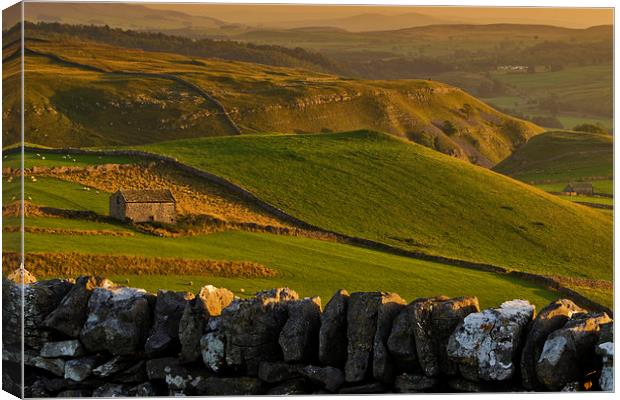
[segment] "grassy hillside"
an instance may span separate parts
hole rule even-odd
[[[482,304],[493,306],[509,298],[526,297],[541,307],[558,294],[521,280],[499,275],[395,256],[352,246],[307,238],[234,231],[204,235],[163,238],[140,233],[130,226],[121,223],[28,215],[25,220],[27,253],[42,256],[61,257],[63,268],[79,273],[100,273],[87,260],[92,256],[101,255],[131,257],[148,257],[181,258],[185,260],[225,260],[235,262],[254,262],[276,271],[277,277],[262,277],[222,276],[206,272],[200,275],[147,273],[143,267],[139,274],[108,274],[119,283],[129,279],[130,284],[154,291],[160,289],[187,290],[190,281],[196,286],[208,284],[229,287],[242,296],[270,287],[289,285],[305,295],[319,294],[326,300],[338,288],[345,287],[351,290],[393,290],[410,299],[442,293],[454,296],[474,292],[480,297]],[[34,180],[30,176],[26,178],[25,196],[32,204],[70,210],[91,210],[106,216],[108,193],[84,190],[84,186],[61,179],[38,176]],[[21,222],[18,217],[4,215],[3,250],[8,251],[19,247],[19,235],[12,230]],[[84,167],[103,163],[136,162],[141,161],[120,156],[108,156],[104,157],[80,155],[68,165]],[[29,167],[58,166],[67,165],[67,159],[60,155],[48,154],[39,155],[27,153]],[[3,180],[3,196],[5,204],[13,202],[11,195],[16,193],[20,183],[5,176]],[[48,272],[54,269],[53,262],[43,266],[30,264],[29,270],[39,277],[57,276]],[[7,165],[15,164],[17,155],[10,155],[4,160]],[[185,185],[184,190],[194,195],[194,187]],[[115,268],[112,260],[107,268]]]
[[[86,211],[90,210],[102,215],[107,215],[108,211],[109,194],[87,188],[81,185],[52,178],[42,177],[38,177],[35,182],[27,177],[24,182],[24,199],[36,205],[65,209],[82,211]],[[20,183],[17,178],[9,182],[4,179],[2,188],[3,196],[3,201],[5,204],[20,198]]]
[[[542,184],[547,183],[564,183],[571,180],[603,180],[608,181],[613,175],[613,137],[609,135],[580,132],[554,131],[539,135],[529,140],[526,144],[515,151],[511,156],[493,168],[496,171],[523,181]],[[603,193],[609,192],[602,186]]]
[[[131,275],[111,276],[115,281],[123,283],[127,278],[132,286],[144,287],[152,291],[162,288],[174,290],[188,290],[188,282],[192,281],[195,287],[210,284],[229,288],[241,296],[249,295],[257,291],[279,286],[290,286],[305,296],[320,295],[325,303],[337,289],[346,288],[351,291],[378,290],[388,290],[397,292],[407,299],[442,294],[454,296],[473,294],[479,296],[482,306],[495,306],[505,300],[515,298],[526,298],[540,307],[559,296],[555,293],[545,290],[531,283],[498,275],[395,256],[341,244],[301,238],[242,232],[225,232],[211,235],[170,239],[138,234],[130,238],[106,235],[96,236],[83,236],[48,234],[27,234],[26,239],[26,249],[27,253],[72,252],[88,254],[133,255],[151,257],[181,257],[189,259],[241,260],[258,262],[279,272],[275,278],[252,278],[174,275]],[[97,229],[97,224],[92,222],[85,226],[68,224],[56,217],[56,226]],[[17,233],[5,233],[4,250],[10,249],[12,241],[18,240]],[[49,220],[31,219],[26,220],[26,226],[50,226]],[[98,229],[110,229],[109,224],[101,224]]]
[[[161,53],[150,53],[64,38],[62,41],[27,41],[26,72],[26,141],[47,146],[90,146],[150,143],[165,140],[234,134],[264,132],[294,133],[325,132],[372,128],[407,138],[439,151],[489,167],[508,156],[513,149],[541,131],[539,127],[502,114],[458,89],[438,82],[417,80],[387,81],[365,81],[306,71]],[[15,100],[7,106],[3,135],[5,146],[19,140],[17,126],[18,104]],[[5,85],[17,84],[20,59],[8,57],[4,60]]]
[[[149,145],[142,149],[176,157],[183,162],[225,177],[255,193],[260,197],[299,218],[316,225],[346,234],[363,237],[425,253],[499,265],[524,271],[547,274],[610,280],[612,275],[612,222],[606,215],[562,200],[529,186],[388,135],[363,131],[349,133],[304,135],[274,135],[195,139]]]

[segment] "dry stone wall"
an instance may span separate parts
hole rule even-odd
[[[3,389],[19,394],[19,362],[25,363],[25,396],[40,397],[285,394],[355,394],[432,392],[613,390],[613,320],[604,312],[590,312],[565,299],[556,301],[537,312],[527,300],[510,300],[495,308],[480,310],[477,297],[448,298],[444,296],[417,299],[408,303],[396,293],[337,291],[323,308],[319,297],[301,298],[290,288],[275,288],[245,299],[236,298],[228,289],[205,286],[196,293],[164,291],[152,294],[141,289],[119,286],[107,279],[85,276],[74,281],[53,279],[24,285],[24,353],[22,357],[19,337],[21,286],[3,279]]]

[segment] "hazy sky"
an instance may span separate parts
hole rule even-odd
[[[382,6],[332,6],[280,5],[230,5],[170,4],[148,4],[149,8],[171,9],[195,15],[208,16],[228,21],[253,25],[270,23],[282,21],[305,21],[341,18],[362,14],[370,14],[397,15],[415,12],[438,18],[443,20],[476,23],[523,23],[544,24],[580,28],[613,23],[613,11],[610,7],[606,9],[568,8],[548,8],[456,7]]]

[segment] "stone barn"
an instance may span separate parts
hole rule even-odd
[[[564,188],[563,193],[569,195],[593,195],[594,191],[592,183],[588,182],[576,182],[574,183],[570,183]]]
[[[139,222],[149,222],[176,223],[176,201],[170,190],[165,189],[149,190],[122,190],[122,189],[112,194],[110,198],[109,209],[111,217],[124,221]]]

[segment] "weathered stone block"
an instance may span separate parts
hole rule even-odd
[[[528,331],[521,355],[520,365],[521,371],[522,383],[525,388],[530,390],[543,388],[536,376],[536,364],[539,358],[544,344],[549,334],[564,326],[567,321],[575,314],[586,312],[568,299],[561,299],[553,302],[543,308],[533,321]]]
[[[349,295],[347,291],[342,289],[337,291],[327,304],[322,314],[319,335],[319,361],[323,364],[341,368],[345,365],[347,354],[347,307],[349,299]]]
[[[206,323],[210,317],[215,317],[221,315],[221,311],[231,303],[234,298],[233,293],[226,289],[218,288],[209,285],[202,288],[196,298],[191,301],[186,305],[179,323],[179,339],[181,346],[181,350],[180,357],[182,362],[190,362],[198,360],[201,356],[201,352],[200,341],[204,333]]]
[[[598,314],[578,314],[571,319],[561,328],[550,334],[545,342],[536,366],[537,379],[550,390],[559,390],[569,383],[580,380],[583,376],[582,367],[588,364],[588,359],[592,357],[599,338],[600,325],[612,320],[604,313]]]
[[[62,333],[73,338],[77,338],[81,329],[85,322],[88,314],[88,302],[92,293],[93,289],[97,287],[108,288],[113,286],[112,282],[103,278],[88,276],[82,276],[77,279],[75,284],[62,299],[59,305],[47,316],[43,322],[43,326]]]
[[[289,301],[298,299],[297,293],[287,288],[279,288],[268,291],[258,293],[254,299],[236,300],[229,306],[222,311],[221,330],[225,338],[226,360],[227,366],[238,371],[244,371],[251,376],[256,376],[258,372],[258,366],[261,361],[273,361],[282,357],[278,339],[280,333],[288,317],[287,305]]]
[[[95,356],[86,357],[68,360],[65,364],[64,374],[64,378],[79,382],[83,381],[90,376],[91,376],[93,368],[94,368],[99,360],[99,357]]]
[[[394,318],[404,307],[406,302],[396,294],[390,294],[390,300],[380,305],[377,314],[377,325],[373,341],[373,357],[372,361],[373,373],[374,378],[382,382],[390,384],[393,382],[395,373],[395,363],[390,354],[387,347],[387,343],[391,330]]]
[[[150,334],[146,341],[144,348],[148,357],[157,357],[177,352],[180,348],[179,335],[179,326],[181,318],[188,302],[194,298],[193,294],[185,292],[176,292],[164,290],[158,290],[154,314],[154,323]]]
[[[60,357],[77,357],[83,355],[85,352],[85,350],[81,343],[77,340],[66,340],[68,341],[53,342],[49,342],[44,344],[39,354],[43,357],[51,358]]]
[[[357,292],[350,295],[347,313],[347,359],[345,367],[345,380],[348,382],[361,382],[371,373],[370,366],[371,357],[373,357],[373,347],[375,336],[377,329],[377,316],[381,307],[393,303],[401,303],[402,299],[397,295],[389,293],[379,292]]]
[[[317,358],[320,323],[321,319],[321,301],[319,297],[314,297],[288,303],[288,318],[281,331],[278,340],[282,350],[284,360],[288,362],[312,362]]]
[[[488,380],[503,381],[512,378],[517,368],[520,348],[525,328],[533,316],[535,308],[529,302],[522,300],[505,301],[499,308],[488,309],[478,313],[469,314],[450,337],[447,348],[448,356],[459,365],[459,370],[464,377],[471,380]]]
[[[88,302],[89,314],[80,334],[80,339],[87,349],[94,352],[106,350],[115,355],[131,354],[141,349],[150,326],[150,311],[148,297],[145,290],[123,287],[115,288],[95,288]]]

